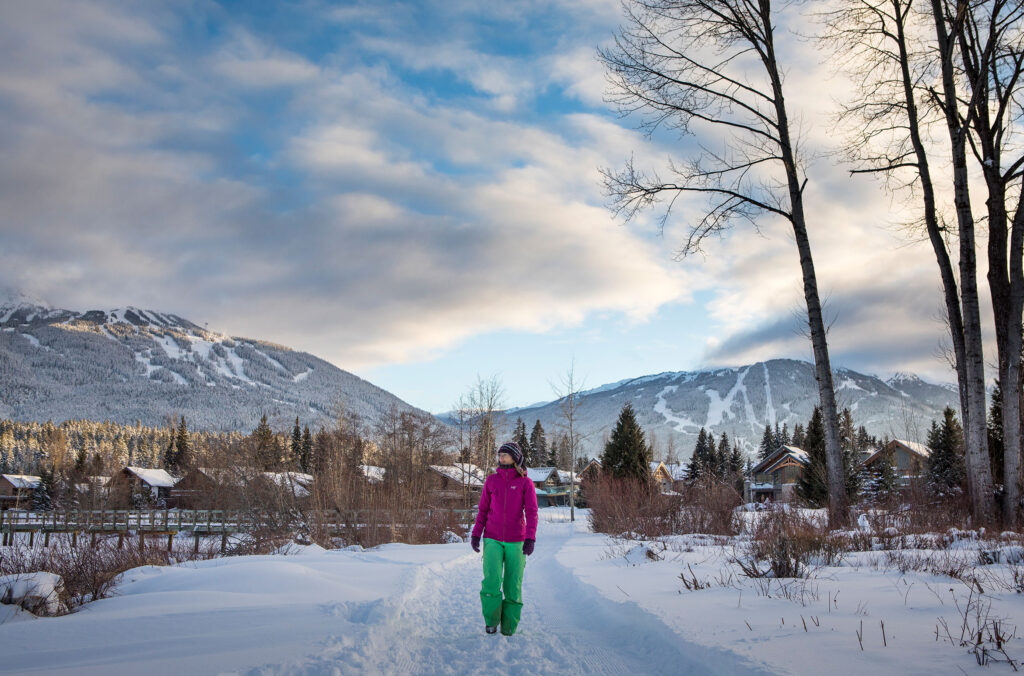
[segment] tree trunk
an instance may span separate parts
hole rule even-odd
[[[781,157],[786,173],[791,211],[790,219],[799,253],[807,315],[815,363],[815,376],[818,386],[824,432],[829,501],[829,524],[833,529],[849,524],[849,510],[839,431],[839,422],[825,328],[802,200],[802,189],[789,133],[787,112],[774,49],[770,12],[762,1],[762,18],[767,39],[764,62],[771,80],[777,118]]]
[[[1015,517],[1019,516],[1020,504],[1021,455],[1024,450],[1024,433],[1022,429],[1022,391],[1024,387],[1021,363],[1024,338],[1024,259],[1024,185],[1014,216],[1010,235],[1005,347],[1000,348],[1000,380],[1003,393],[1002,402],[1002,421],[1004,440],[1004,471],[1008,476],[1012,465],[1014,473],[1016,491],[1012,502],[1006,501]]]
[[[905,14],[900,0],[893,0],[892,5],[896,19],[897,37],[901,74],[908,119],[908,130],[917,161],[919,175],[921,180],[925,225],[939,268],[957,378],[962,418],[967,408],[967,382],[965,364],[966,359],[964,341],[963,321],[960,309],[958,284],[937,216],[935,195],[927,152],[920,133],[920,122],[914,90],[914,84],[909,67],[909,54],[907,49],[904,20]]]
[[[964,325],[966,392],[967,409],[963,411],[968,486],[975,518],[981,523],[991,521],[992,481],[987,442],[984,361],[976,273],[975,233],[970,201],[966,153],[966,130],[961,123],[955,87],[952,45],[946,30],[942,0],[931,0],[942,72],[943,98],[941,102],[951,143],[955,207],[959,231],[960,255],[961,306]],[[958,10],[964,1],[958,0]]]

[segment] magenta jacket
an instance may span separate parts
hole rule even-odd
[[[521,542],[527,539],[535,539],[538,520],[538,509],[535,487],[528,477],[520,476],[514,467],[499,467],[496,473],[487,477],[478,506],[478,512],[472,533],[472,537],[483,537],[505,542]]]

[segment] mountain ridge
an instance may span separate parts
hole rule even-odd
[[[264,413],[277,425],[290,424],[296,417],[312,426],[333,423],[340,406],[371,424],[389,409],[427,414],[386,391],[311,354],[266,341],[210,331],[179,315],[134,307],[77,311],[48,307],[18,291],[0,293],[0,381],[6,390],[0,404],[1,417],[38,421],[82,418],[120,422],[158,424],[170,415],[184,415],[191,425],[203,429],[250,430]]]

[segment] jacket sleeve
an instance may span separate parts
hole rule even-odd
[[[481,537],[486,524],[491,499],[490,490],[490,480],[486,481],[482,490],[480,500],[478,506],[478,511],[472,533],[472,537]]]
[[[527,488],[524,497],[524,507],[526,523],[525,539],[536,539],[536,534],[538,523],[538,505],[535,487],[531,480],[526,482]]]

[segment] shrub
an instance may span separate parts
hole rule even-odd
[[[801,578],[809,576],[815,567],[838,565],[851,546],[851,541],[838,532],[832,532],[812,519],[794,510],[777,509],[762,513],[760,519],[755,523],[744,556],[734,558],[747,577]]]

